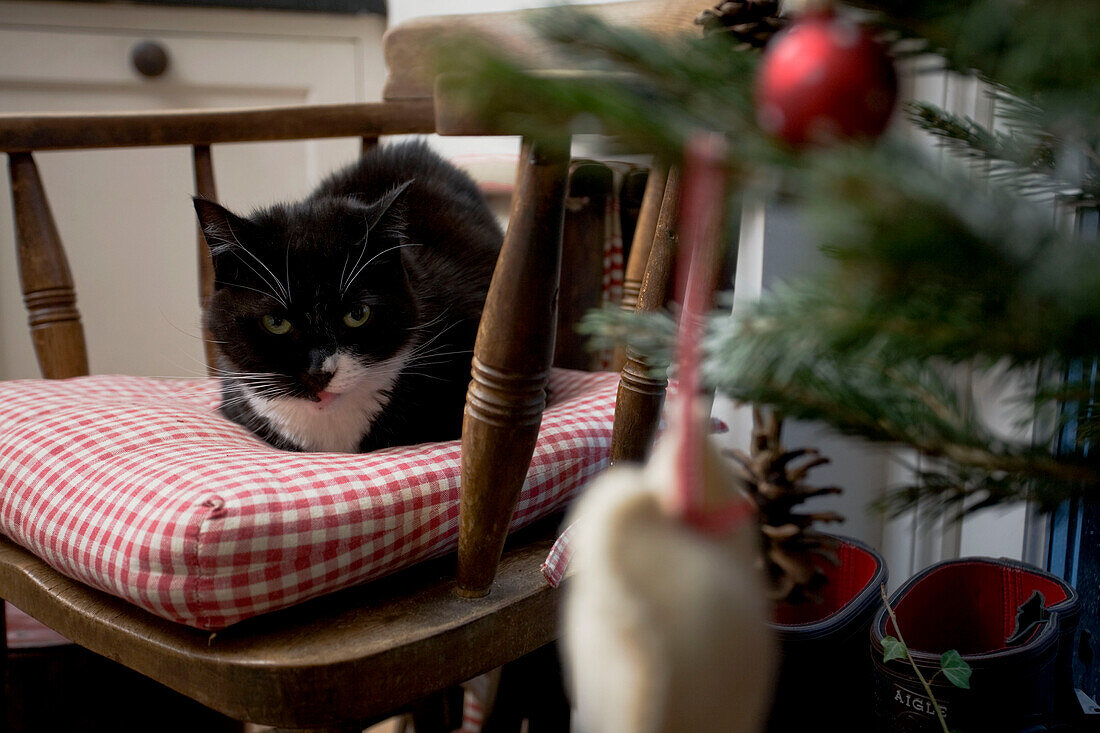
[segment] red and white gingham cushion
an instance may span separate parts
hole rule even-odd
[[[99,376],[57,381],[35,380],[0,382],[0,531],[63,573],[169,619],[209,630],[370,579],[453,549],[457,541],[460,447],[457,441],[391,449],[368,454],[308,454],[277,451],[217,414],[218,388],[214,380],[171,380],[118,376]],[[513,530],[563,505],[575,490],[607,465],[618,375],[555,370],[551,377],[552,404],[546,410],[532,464],[512,522]]]

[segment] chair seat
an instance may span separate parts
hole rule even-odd
[[[217,381],[103,376],[61,380],[25,380],[0,384],[0,531],[59,573],[116,596],[171,621],[212,630],[382,576],[453,549],[457,542],[460,471],[459,441],[396,448],[367,454],[309,454],[277,451],[219,415]],[[544,414],[538,444],[510,527],[514,530],[562,507],[577,488],[608,464],[617,375],[554,370],[550,382],[552,401]],[[53,628],[84,645],[64,627]],[[4,588],[4,597],[20,605]]]
[[[490,595],[472,600],[454,594],[454,563],[450,557],[428,561],[372,583],[340,591],[279,611],[259,616],[214,633],[171,623],[120,599],[64,577],[41,560],[9,540],[0,537],[0,594],[76,643],[130,667],[232,718],[289,728],[321,727],[352,719],[367,722],[524,655],[556,638],[558,591],[548,585],[539,570],[556,535],[558,515],[517,532],[507,544]]]

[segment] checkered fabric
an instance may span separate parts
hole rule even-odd
[[[540,569],[549,584],[557,589],[563,579],[568,569],[573,553],[573,547],[571,536],[575,523],[569,525],[561,534],[555,542]],[[719,434],[728,432],[729,428],[726,423],[716,418],[710,418],[709,429],[712,434]],[[670,385],[670,391],[674,393],[675,383]]]
[[[368,454],[309,454],[277,451],[217,414],[218,390],[216,381],[97,376],[66,380],[29,380],[0,383],[0,531],[64,574],[125,599],[160,616],[195,627],[213,629],[377,577],[453,549],[457,541],[460,462],[459,441],[389,449]],[[578,488],[607,465],[618,375],[555,370],[551,377],[552,403],[544,414],[539,440],[512,522],[513,530],[562,506]]]
[[[549,584],[555,588],[559,586],[569,566],[573,551],[571,536],[573,526],[571,523],[562,533],[555,542],[540,569]]]

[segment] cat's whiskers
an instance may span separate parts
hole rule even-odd
[[[474,349],[466,349],[447,351],[439,351],[442,349],[446,348],[448,344],[442,344],[434,349],[423,352],[415,352],[411,358],[417,358],[421,357],[430,358],[440,356],[447,356],[452,355],[472,353]]]
[[[288,302],[292,301],[290,294],[291,290],[290,285],[290,273],[289,268],[290,248],[289,243],[286,248],[285,263],[285,270],[286,278],[285,291],[287,295]]]
[[[250,404],[256,397],[271,398],[286,396],[287,392],[285,384],[260,381],[240,380],[230,387],[236,392],[222,399],[221,408],[225,409],[242,404]]]
[[[169,357],[173,366],[187,373],[183,378],[194,379],[192,378],[211,376],[206,369],[216,369],[216,367],[209,367],[204,360],[197,357],[189,353],[181,353],[177,356],[184,356],[193,364],[185,364],[173,357]],[[201,372],[198,367],[202,367]]]
[[[258,290],[254,290],[265,295],[270,295],[285,308],[289,308],[290,296],[289,289],[285,288],[269,267],[258,257],[243,245],[231,227],[227,229],[233,238],[233,243],[221,236],[221,243],[225,244],[225,249],[237,256],[238,260],[252,271],[267,287],[272,289],[271,294]],[[254,267],[246,260],[239,255],[238,251],[243,252],[253,259],[269,275],[270,279]],[[211,251],[216,254],[216,250],[212,246]]]
[[[239,385],[240,392],[223,400],[223,407],[236,403],[250,402],[257,397],[261,397],[269,399],[288,396],[284,389],[273,385]]]
[[[407,363],[411,367],[428,367],[450,365],[456,364],[455,360],[447,358],[446,357],[457,355],[464,355],[472,352],[468,349],[467,351],[451,352],[445,352],[437,354],[429,354],[417,359],[411,360]]]
[[[406,243],[387,248],[376,254],[369,260],[357,269],[353,269],[353,273],[340,291],[342,296],[358,276],[372,263],[384,254],[394,250],[406,247],[413,247],[424,246],[420,243]]]
[[[230,233],[233,237],[238,248],[258,263],[271,277],[275,287],[280,291],[282,296],[286,299],[287,305],[291,301],[289,288],[285,288],[271,269],[257,256],[245,247],[240,241],[235,232],[230,227]],[[289,243],[287,250],[289,254]],[[266,284],[266,278],[263,278]]]
[[[415,332],[427,329],[441,321],[451,309],[451,305],[449,305],[441,311],[437,316],[430,321],[406,328],[405,331]]]
[[[224,281],[216,281],[216,284],[224,285],[232,287],[251,291],[267,297],[271,298],[281,305],[285,309],[289,310],[289,306],[279,297],[271,293],[237,283]]]
[[[276,389],[285,390],[286,386],[280,381],[254,379],[228,378],[233,380],[237,386],[258,389]]]
[[[355,263],[352,267],[352,271],[355,271],[361,261],[366,249],[367,243],[369,236],[369,230],[364,235],[362,239],[359,243],[360,249],[359,254]],[[346,267],[351,255],[348,251],[339,281],[339,289],[341,296],[345,293],[347,286],[345,281]]]
[[[412,350],[409,356],[413,358],[424,353],[426,348],[448,331],[461,323],[461,321],[457,320],[440,330],[431,338],[425,342],[416,345]]]
[[[403,370],[402,375],[416,376],[443,382],[451,381],[443,377],[440,377],[436,375],[408,370]]]
[[[286,379],[282,375],[266,372],[244,372],[214,367],[213,374],[224,381],[228,381],[231,388],[236,387],[246,394],[250,392],[255,393],[268,393],[272,392],[283,393],[287,391]],[[229,404],[231,400],[225,400],[223,406]]]
[[[242,377],[253,376],[268,376],[272,377],[277,376],[274,372],[246,371],[231,369],[227,369],[216,365],[211,367],[211,370],[217,373],[229,376],[238,376]]]
[[[205,337],[205,335],[197,334],[188,331],[174,323],[162,311],[162,316],[164,316],[164,322],[179,333],[194,339],[202,340],[204,343],[221,344],[231,343],[230,342],[217,340]]]
[[[442,360],[440,361],[419,361],[414,363],[410,363],[410,367],[432,367],[453,364],[453,362],[448,360]]]

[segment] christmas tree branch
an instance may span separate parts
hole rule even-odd
[[[813,238],[833,259],[812,280],[776,287],[751,309],[715,323],[707,341],[706,374],[712,384],[739,399],[769,404],[794,417],[819,420],[874,441],[900,443],[943,462],[917,474],[916,484],[893,495],[902,503],[926,495],[933,505],[967,511],[1028,495],[1044,505],[1100,486],[1100,460],[999,439],[970,409],[972,396],[951,377],[960,364],[980,374],[1002,364],[1030,369],[1041,363],[1060,376],[1073,363],[1092,363],[1100,354],[1100,252],[1073,242],[1023,192],[1075,186],[1085,195],[1096,191],[1100,110],[1100,46],[1091,40],[1100,5],[1065,1],[1005,3],[1000,0],[888,0],[859,3],[883,11],[883,24],[921,35],[957,69],[975,69],[997,84],[998,119],[1006,130],[993,132],[970,120],[926,105],[913,108],[917,121],[960,154],[989,165],[992,180],[979,180],[893,140],[870,148],[852,145],[796,152],[774,142],[757,129],[751,99],[757,54],[738,52],[720,37],[665,39],[611,26],[576,9],[544,14],[539,29],[586,73],[573,77],[543,77],[520,68],[491,49],[463,46],[447,65],[470,69],[468,93],[478,107],[522,133],[556,132],[581,117],[594,118],[625,147],[677,160],[689,135],[701,129],[726,133],[735,185],[767,184],[795,201]],[[676,321],[669,315],[645,316],[604,311],[584,324],[605,343],[622,339],[657,366],[668,363]],[[1080,392],[1093,402],[1091,383],[1058,384],[1054,377],[1041,383],[1034,401],[1041,406]],[[1078,413],[1079,435],[1090,435],[1096,421]]]
[[[872,155],[839,154],[820,161],[805,183],[807,210],[817,238],[836,261],[818,288],[799,292],[800,303],[787,303],[803,312],[817,308],[822,314],[812,317],[832,335],[826,346],[839,349],[878,337],[910,357],[940,357],[954,362],[983,357],[993,362],[1005,356],[1018,365],[1052,357],[1059,363],[1100,354],[1100,254],[1093,248],[1078,246],[1063,236],[1046,211],[997,185],[976,185],[963,176],[936,172],[925,160],[902,149],[885,149]],[[783,317],[783,305],[771,306],[773,317]]]
[[[1100,45],[1095,42],[1095,29],[1100,22],[1100,4],[1075,0],[1053,0],[1014,2],[999,0],[853,0],[852,4],[877,11],[880,23],[913,38],[923,39],[926,50],[943,56],[951,67],[963,73],[978,72],[982,77],[1027,96],[1041,96],[1048,119],[1058,120],[1061,126],[1094,130],[1100,117],[1100,79],[1094,71],[1100,67]]]
[[[1086,166],[1059,166],[1056,156],[1059,142],[1053,134],[1034,126],[1035,120],[1019,121],[1009,126],[1010,132],[993,132],[965,115],[951,114],[927,102],[913,102],[906,108],[909,120],[937,138],[945,148],[960,158],[970,159],[984,166],[983,172],[993,181],[1026,195],[1053,194],[1065,197],[1074,196],[1081,199],[1094,199],[1100,197],[1100,179]],[[1010,98],[1002,94],[997,97],[1003,100]]]

